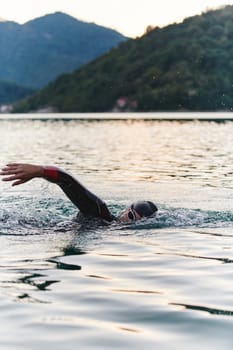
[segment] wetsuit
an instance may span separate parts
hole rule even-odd
[[[73,177],[64,171],[56,167],[46,166],[44,169],[44,178],[49,181],[55,183],[60,186],[63,191],[75,206],[77,206],[81,213],[87,216],[91,216],[95,217],[100,218],[109,222],[113,221],[115,219],[108,209],[105,203],[99,198],[94,194],[88,190],[79,182]]]

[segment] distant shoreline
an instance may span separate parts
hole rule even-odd
[[[164,121],[190,121],[194,120],[203,121],[233,121],[233,112],[156,112],[126,113],[114,113],[108,112],[110,113],[39,113],[5,114],[0,114],[0,120],[73,120],[102,121],[107,120],[111,121],[124,120],[135,121],[133,120]]]

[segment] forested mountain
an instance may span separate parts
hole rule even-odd
[[[0,80],[10,81],[18,84],[35,88],[42,87],[62,73],[72,71],[81,65],[93,59],[114,47],[121,41],[125,40],[125,37],[113,30],[102,27],[92,23],[83,22],[65,14],[59,12],[38,18],[21,25],[14,22],[0,22]]]
[[[17,85],[18,84],[8,82],[0,81],[0,105],[7,104],[11,104],[11,103],[23,98],[24,98],[29,95],[30,95],[35,91],[32,89]]]
[[[156,28],[140,38],[121,43],[117,48],[70,74],[66,74],[61,76],[38,93],[19,104],[15,111],[28,111],[47,106],[54,106],[58,112],[97,112],[110,111],[118,102],[119,108],[124,107],[124,101],[132,102],[133,108],[140,111],[178,111],[187,110],[194,111],[232,110],[233,106],[233,6],[227,6],[218,10],[205,12],[201,15],[188,18],[179,24],[175,24],[162,28]]]

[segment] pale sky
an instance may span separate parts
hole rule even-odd
[[[181,21],[185,18],[196,14],[200,14],[208,8],[215,8],[229,4],[233,4],[233,0],[0,0],[0,18],[8,20],[12,20],[19,23],[23,23],[31,19],[42,16],[42,15],[59,11],[66,13],[78,19],[91,22],[111,28],[115,29],[127,36],[132,37],[140,36],[144,33],[145,29],[148,25],[157,26],[164,26],[168,24]]]

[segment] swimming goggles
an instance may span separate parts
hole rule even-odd
[[[136,221],[137,217],[135,211],[133,209],[129,209],[128,213],[127,214],[128,218],[133,221]]]

